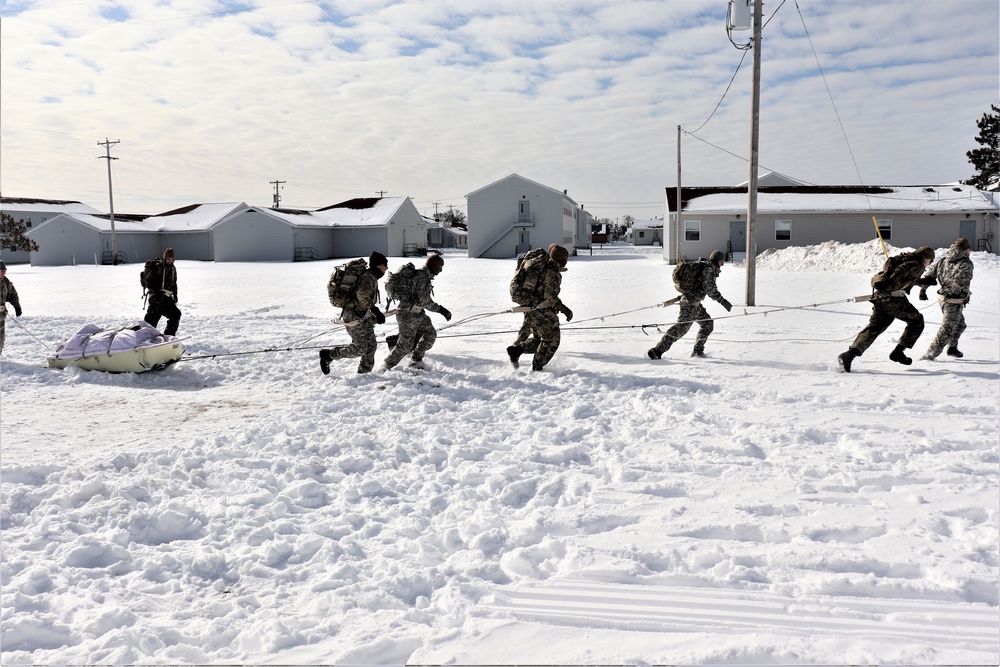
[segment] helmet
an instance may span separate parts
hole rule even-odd
[[[721,251],[717,250],[710,253],[709,260],[713,263],[717,265],[721,262],[725,262],[725,254]]]

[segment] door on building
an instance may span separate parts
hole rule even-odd
[[[530,205],[528,200],[524,199],[519,200],[518,220],[519,223],[526,223],[530,222]]]
[[[727,248],[727,261],[733,261],[735,254],[745,255],[746,249],[746,223],[742,221],[730,221],[730,235],[729,248]]]
[[[968,239],[973,250],[976,250],[977,246],[976,235],[976,220],[968,219],[960,221],[960,236]]]
[[[515,254],[519,256],[531,249],[530,240],[530,230],[524,229],[520,229],[518,232],[518,242],[516,247]]]

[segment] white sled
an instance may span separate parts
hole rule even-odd
[[[158,330],[144,322],[138,322],[131,326],[115,330],[104,330],[90,323],[75,334],[62,342],[48,359],[48,367],[62,369],[73,366],[83,369],[115,373],[140,373],[163,368],[179,360],[185,349],[177,337],[163,335]]]

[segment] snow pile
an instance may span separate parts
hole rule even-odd
[[[590,255],[571,258],[562,296],[576,315],[547,371],[511,370],[504,353],[521,318],[504,313],[513,260],[476,260],[449,253],[434,296],[455,314],[429,353],[427,371],[356,375],[356,361],[335,361],[330,376],[320,374],[315,346],[346,342],[323,288],[334,262],[263,264],[177,263],[185,300],[179,333],[193,358],[156,373],[115,375],[43,368],[50,342],[31,337],[142,315],[132,267],[10,267],[26,315],[7,319],[7,346],[0,360],[3,543],[0,633],[4,663],[878,663],[996,663],[1000,655],[997,446],[1000,297],[995,258],[977,261],[962,358],[903,367],[886,359],[901,328],[895,324],[846,374],[835,372],[835,359],[867,321],[868,304],[782,310],[739,306],[744,272],[725,266],[719,288],[737,306],[728,314],[711,301],[705,305],[718,319],[704,359],[690,359],[693,331],[656,363],[644,355],[678,311],[656,305],[673,295],[669,266],[657,255]],[[854,295],[868,284],[857,261],[867,249],[814,249],[837,274],[781,250],[756,275],[760,301],[791,307]],[[928,322],[915,354],[922,354],[940,320],[936,302],[916,302]],[[98,303],[78,299],[81,282],[103,297]]]

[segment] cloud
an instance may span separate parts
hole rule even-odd
[[[411,196],[425,213],[435,201],[463,207],[464,195],[514,171],[570,194],[589,208],[597,216],[660,216],[664,189],[676,184],[676,127],[694,130],[713,113],[741,57],[724,32],[725,1],[554,0],[546,1],[383,0],[218,2],[117,0],[50,7],[40,4],[4,5],[0,59],[2,105],[0,188],[6,196],[72,197],[100,207],[108,196],[104,163],[94,160],[97,140],[119,139],[114,167],[121,198],[135,211],[150,212],[201,201],[270,202],[271,180],[284,180],[283,205],[310,207],[382,191]],[[966,178],[972,173],[964,152],[974,147],[975,122],[996,98],[998,7],[993,0],[926,2],[840,0],[836,2],[769,3],[762,58],[761,164],[813,183],[870,183],[934,183]],[[748,153],[750,60],[748,56],[726,99],[698,137],[740,155]],[[685,184],[734,184],[747,179],[747,162],[687,136],[681,143]]]

